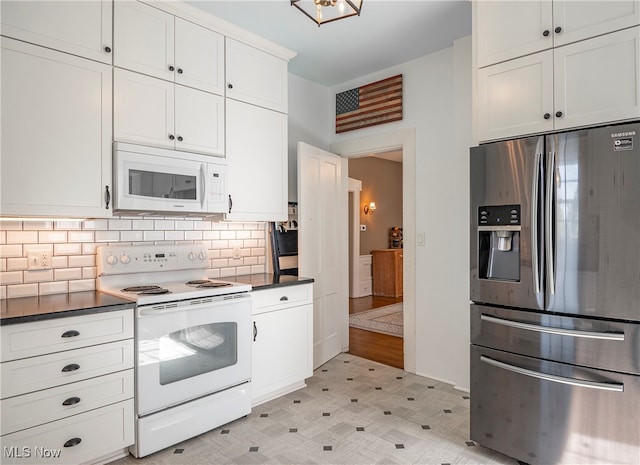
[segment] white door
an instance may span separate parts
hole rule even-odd
[[[339,354],[343,346],[342,341],[347,340],[348,330],[348,200],[347,161],[336,155],[303,143],[298,142],[298,153],[299,275],[314,278],[313,303],[313,327],[314,331],[313,356],[314,369]]]

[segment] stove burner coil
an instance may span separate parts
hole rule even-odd
[[[138,293],[138,295],[154,295],[167,294],[172,292],[167,289],[162,288],[158,288],[156,289],[152,289]]]
[[[231,286],[231,284],[230,283],[212,282],[206,282],[197,286],[197,288],[214,288]]]
[[[143,285],[139,286],[134,286],[125,288],[120,291],[125,292],[134,292],[136,293],[149,291],[154,290],[163,289],[159,286],[155,285]]]
[[[187,285],[198,285],[208,283],[212,281],[207,280],[193,280],[185,283]]]

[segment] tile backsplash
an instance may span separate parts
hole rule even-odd
[[[91,290],[96,289],[96,248],[101,245],[122,243],[129,244],[157,244],[204,243],[209,249],[209,268],[207,273],[210,278],[221,278],[266,271],[266,222],[242,223],[217,222],[204,219],[142,217],[115,217],[111,219],[50,221],[0,221],[0,299]],[[47,250],[51,256],[51,269],[31,271],[27,269],[27,257],[30,252]],[[240,258],[233,258],[233,248],[240,248]]]

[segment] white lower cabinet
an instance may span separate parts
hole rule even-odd
[[[25,463],[33,464],[64,463],[65,465],[100,462],[124,453],[134,441],[134,370],[133,309],[27,323],[10,324],[0,327],[3,345],[1,370],[1,430],[2,464]]]
[[[298,389],[305,386],[305,379],[313,375],[313,313],[312,284],[302,284],[251,292],[254,297],[253,319],[254,331],[252,357],[252,405],[257,405]]]

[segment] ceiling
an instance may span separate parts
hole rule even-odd
[[[360,17],[345,18],[319,27],[290,4],[290,0],[226,0],[189,0],[188,3],[298,53],[289,63],[289,72],[316,83],[329,87],[384,69],[451,46],[454,40],[471,33],[471,2],[467,0],[364,0]]]

